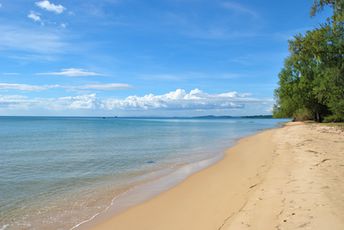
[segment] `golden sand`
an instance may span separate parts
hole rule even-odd
[[[280,229],[344,229],[344,132],[332,127],[314,124],[293,123],[282,128],[265,131],[256,135],[242,139],[233,147],[227,151],[223,160],[191,176],[175,187],[147,201],[109,219],[95,226],[93,230],[221,230],[255,229],[259,230]]]

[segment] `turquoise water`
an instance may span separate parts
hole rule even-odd
[[[226,147],[231,146],[236,139],[269,128],[277,127],[284,120],[266,119],[159,119],[87,118],[25,117],[0,117],[0,229],[70,229],[82,222],[89,219],[96,214],[108,209],[110,205],[120,208],[123,203],[115,203],[113,199],[122,196],[133,188],[142,186],[148,194],[151,187],[146,185],[150,182],[169,175],[173,178],[173,172],[194,162],[202,162],[208,159],[216,159],[220,157]],[[194,171],[184,170],[186,174]]]

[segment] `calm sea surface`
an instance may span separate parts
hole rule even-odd
[[[109,209],[116,210],[140,201],[134,193],[143,194],[142,199],[184,178],[189,174],[205,166],[221,157],[225,148],[230,146],[239,138],[266,129],[276,127],[285,120],[267,119],[170,119],[76,118],[36,117],[0,117],[0,230],[7,229],[70,229],[102,212]]]

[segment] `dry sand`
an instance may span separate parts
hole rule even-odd
[[[228,150],[223,160],[212,166],[193,175],[177,186],[142,204],[138,205],[96,226],[93,230],[221,230],[255,229],[259,230],[280,229],[344,229],[344,132],[336,128],[313,124],[294,123],[279,129],[269,130],[241,140],[232,148]]]

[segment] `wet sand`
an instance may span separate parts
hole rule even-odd
[[[227,151],[223,160],[191,176],[177,186],[147,201],[96,225],[93,230],[108,230],[112,229],[131,230],[194,230],[265,229],[344,229],[344,132],[338,128],[315,124],[291,123],[284,127],[266,131],[240,140],[236,145]]]

